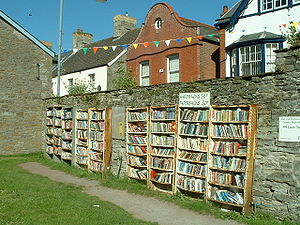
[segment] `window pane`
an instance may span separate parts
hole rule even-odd
[[[175,82],[179,82],[179,72],[172,72],[174,73],[170,73],[170,83]]]
[[[168,70],[169,82],[179,82],[179,55],[173,55],[168,57]]]
[[[150,81],[149,77],[145,77],[143,78],[142,79],[142,86],[149,86],[150,85]]]
[[[148,86],[150,83],[150,77],[149,62],[147,61],[145,61],[140,64],[140,80],[141,86]]]

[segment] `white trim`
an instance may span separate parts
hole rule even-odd
[[[127,48],[125,49],[117,56],[111,61],[108,63],[107,64],[109,67],[115,63],[119,58],[127,52]]]
[[[4,19],[6,21],[17,30],[23,34],[25,36],[33,42],[48,54],[52,57],[56,56],[55,55],[55,54],[52,50],[47,47],[40,41],[27,31],[17,23],[14,21],[9,17],[2,11],[0,9],[0,17]]]
[[[150,84],[150,64],[149,60],[144,60],[146,61],[142,61],[139,65],[140,65],[140,71],[139,75],[140,79],[140,86],[149,86]],[[144,65],[148,65],[148,75],[144,75],[143,72],[143,66],[146,66]],[[143,78],[147,78],[149,79],[149,83],[146,85],[143,84]]]

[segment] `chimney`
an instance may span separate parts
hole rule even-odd
[[[220,15],[221,17],[226,13],[228,12],[228,6],[224,5],[226,6],[223,6],[223,10],[221,14]]]
[[[135,18],[129,17],[127,11],[125,15],[118,15],[114,16],[114,36],[117,37],[121,36],[122,35],[130,30],[132,30],[136,28],[136,25],[137,21]]]
[[[87,44],[88,44],[92,43],[93,39],[93,35],[89,33],[85,33],[82,29],[78,29],[74,32],[73,33],[73,48],[80,48]]]

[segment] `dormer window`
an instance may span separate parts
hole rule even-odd
[[[287,6],[288,0],[261,0],[262,2],[262,11],[265,11],[272,10],[286,6]]]
[[[155,27],[157,30],[161,28],[162,24],[162,19],[161,18],[157,18],[155,21]]]

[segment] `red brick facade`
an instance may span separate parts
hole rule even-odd
[[[179,17],[172,7],[165,3],[158,3],[151,8],[146,17],[145,24],[142,26],[141,31],[135,43],[140,43],[136,49],[132,46],[129,48],[127,56],[127,65],[139,85],[140,79],[140,63],[144,61],[149,61],[150,75],[150,85],[160,84],[168,82],[168,72],[167,57],[174,54],[179,54],[180,82],[187,82],[215,78],[219,73],[219,42],[205,37],[211,32],[214,36],[218,36],[218,31],[214,28],[208,25],[189,20]],[[156,29],[155,22],[158,17],[163,21],[160,29]],[[186,37],[192,37],[191,44],[187,41]],[[145,41],[149,43],[148,47],[142,46]],[[166,45],[165,40],[171,40],[169,46]],[[155,47],[154,41],[159,41],[159,46]],[[197,38],[199,35],[203,36],[202,41]],[[180,43],[176,42],[178,38],[182,39]]]

